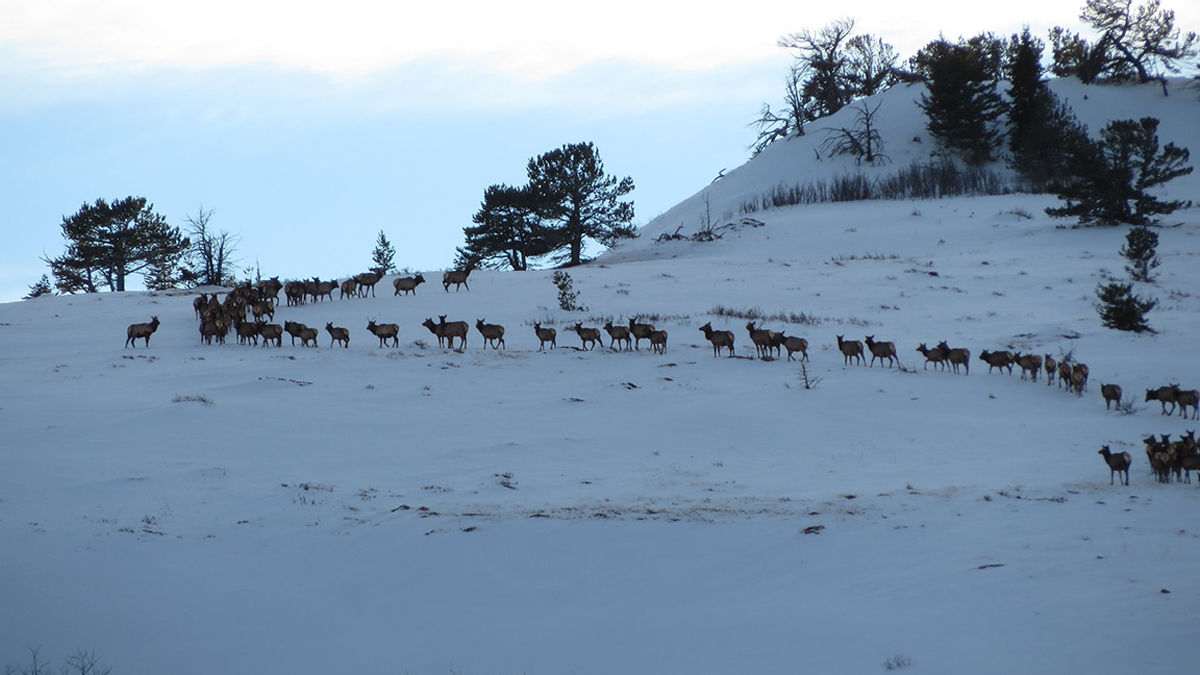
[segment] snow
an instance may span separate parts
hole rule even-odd
[[[1122,276],[1124,229],[1064,229],[1042,212],[1054,199],[1035,195],[822,205],[763,211],[716,243],[652,243],[654,235],[700,219],[700,193],[647,226],[641,238],[571,272],[585,313],[559,311],[549,272],[474,272],[470,291],[440,292],[434,273],[414,296],[391,297],[389,276],[376,297],[280,308],[276,319],[350,328],[350,348],[333,348],[322,330],[319,349],[200,345],[189,293],[122,293],[46,298],[0,305],[0,580],[0,663],[26,665],[29,646],[56,660],[78,648],[93,650],[118,673],[319,672],[589,673],[879,672],[899,654],[919,673],[1188,672],[1186,645],[1197,637],[1200,543],[1195,485],[1154,483],[1139,440],[1149,433],[1179,435],[1200,425],[1141,403],[1141,391],[1172,381],[1197,388],[1199,208],[1178,211],[1160,233],[1160,279],[1137,289],[1161,300],[1149,318],[1158,335],[1138,336],[1101,328],[1092,305],[1103,271]],[[1160,137],[1197,149],[1196,98],[1181,91],[1166,99],[1147,88],[1086,88],[1089,121],[1152,114],[1163,119]],[[812,136],[777,145],[706,189],[718,215],[755,190],[835,169],[812,160]],[[1069,350],[1092,369],[1086,395],[987,371],[979,351],[1004,348],[1057,356]],[[810,340],[809,390],[795,362],[755,360],[743,319],[712,314],[716,308],[809,315],[816,324],[761,323]],[[666,354],[581,351],[569,328],[653,313],[671,338]],[[509,350],[485,351],[474,328],[463,353],[441,350],[420,322],[438,316],[506,325]],[[896,341],[905,370],[842,365],[835,336]],[[970,376],[925,369],[915,347],[943,340],[972,349]],[[885,95],[890,139],[922,134],[910,88]],[[1134,455],[1130,486],[1105,485],[1101,443]],[[125,326],[155,315],[163,322],[147,348],[122,349]],[[1135,415],[1106,411],[1098,392],[1101,382],[1118,382],[1137,403]],[[734,330],[739,358],[714,358],[698,326]],[[368,319],[401,324],[401,348],[381,348],[365,328]],[[538,352],[533,322],[556,326],[559,349]],[[1196,174],[1166,188],[1173,198],[1194,198]],[[896,140],[893,167],[907,164]]]

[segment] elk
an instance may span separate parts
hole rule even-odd
[[[613,326],[609,320],[603,328],[610,336],[610,348],[615,348],[618,342],[623,342],[625,346],[624,349],[632,348],[632,340],[630,334],[629,328],[625,326]]]
[[[359,296],[365,298],[369,289],[372,297],[376,297],[374,288],[380,279],[384,276],[384,272],[375,271],[357,274],[354,278],[358,285]]]
[[[965,374],[969,376],[969,368],[970,350],[965,348],[953,348],[949,347],[946,341],[942,341],[936,346],[946,354],[946,359],[949,363],[954,373],[958,374],[960,365],[965,368]]]
[[[1182,390],[1177,385],[1173,385],[1174,400],[1180,410],[1180,413],[1186,420],[1188,417],[1186,412],[1188,407],[1193,408],[1194,413],[1192,419],[1197,419],[1200,415],[1200,391],[1194,390]]]
[[[540,323],[534,323],[534,330],[540,342],[539,351],[543,351],[547,342],[549,342],[552,349],[556,347],[556,330],[553,328],[542,328]]]
[[[291,321],[285,321],[283,330],[291,336],[292,346],[295,346],[295,339],[298,337],[302,337],[302,332],[308,328],[305,324]],[[303,337],[302,339],[302,345],[304,344]]]
[[[939,348],[930,349],[922,342],[916,350],[924,356],[926,360],[924,365],[926,370],[931,362],[945,370],[946,366],[946,354]]]
[[[153,316],[150,323],[137,323],[129,325],[127,329],[127,339],[124,346],[127,348],[132,344],[136,349],[136,339],[145,339],[145,346],[148,347],[150,337],[157,329],[160,324],[160,322],[157,316]]]
[[[283,284],[277,276],[270,279],[259,281],[257,285],[262,300],[268,300],[275,304],[278,299],[278,293],[283,288]]]
[[[328,296],[332,302],[333,298],[332,292],[340,287],[337,281],[332,281],[322,282],[315,278],[311,293],[316,301]]]
[[[196,318],[201,320],[203,310],[206,308],[208,301],[206,294],[201,294],[193,300],[193,306]]]
[[[751,321],[746,324],[746,328],[752,341],[755,345],[758,356],[764,358],[769,356],[772,348],[773,340],[772,331],[764,329],[757,328],[755,322]]]
[[[782,335],[781,333],[783,347],[788,351],[788,360],[795,360],[792,353],[799,352],[802,354],[800,361],[808,361],[807,351],[808,345],[808,341],[804,338]]]
[[[394,295],[400,295],[402,290],[406,296],[410,292],[415,295],[416,286],[426,281],[422,274],[418,274],[414,277],[404,277],[395,279],[393,283],[395,290]]]
[[[446,322],[446,315],[439,315],[438,331],[447,340],[447,345],[450,349],[454,349],[454,338],[460,338],[460,351],[465,349],[467,336],[469,332],[469,326],[466,321]]]
[[[433,322],[432,318],[428,318],[421,324],[425,327],[430,330],[430,332],[434,334],[438,341],[438,346],[443,348],[445,337],[442,331],[440,325]]]
[[[1122,393],[1122,389],[1119,385],[1113,384],[1105,384],[1101,383],[1101,392],[1106,404],[1106,410],[1109,409],[1111,404],[1116,403],[1119,409]]]
[[[1131,464],[1131,456],[1128,452],[1112,453],[1108,445],[1104,445],[1099,452],[1103,457],[1110,468],[1110,485],[1114,484],[1115,476],[1124,472],[1124,485],[1128,486],[1128,471]]]
[[[725,348],[729,350],[729,356],[734,356],[734,348],[735,336],[732,331],[720,330],[714,330],[710,322],[698,328],[712,344],[715,357],[719,356],[721,348]]]
[[[865,342],[867,347],[872,354],[869,367],[873,367],[873,363],[876,358],[880,360],[882,365],[884,359],[888,359],[889,367],[895,363],[899,363],[896,353],[896,348],[894,342],[875,342],[873,335],[865,336]]]
[[[354,278],[349,278],[340,283],[340,292],[339,299],[344,299],[347,297],[358,297],[358,281]]]
[[[857,359],[860,366],[863,359],[863,344],[858,341],[846,341],[842,335],[837,335],[837,342],[838,348],[844,357],[844,365],[849,365],[851,361]]]
[[[398,324],[386,324],[378,325],[373,319],[369,319],[367,330],[373,334],[379,339],[381,348],[385,346],[388,340],[393,341],[393,347],[398,347],[398,333],[400,328]]]
[[[1065,386],[1068,392],[1071,390],[1071,377],[1072,369],[1070,364],[1064,360],[1058,364],[1058,378],[1060,386]]]
[[[506,329],[501,325],[487,324],[482,320],[477,320],[476,327],[483,337],[485,350],[490,342],[495,350],[497,341],[501,347],[507,347],[503,336]]]
[[[251,309],[252,315],[256,321],[261,320],[264,316],[273,321],[275,311],[274,306],[272,303],[264,301],[255,302]]]
[[[349,342],[349,330],[343,327],[334,327],[331,322],[328,322],[325,328],[331,337],[331,347],[333,347],[335,342],[343,344],[344,348],[348,348]]]
[[[634,338],[634,348],[640,350],[640,339],[649,339],[651,333],[655,331],[655,327],[651,324],[636,323],[632,317],[629,321],[629,333]]]
[[[1047,386],[1053,385],[1057,371],[1057,363],[1053,357],[1049,354],[1045,354],[1044,357],[1044,366],[1046,374]]]
[[[651,347],[654,352],[660,354],[665,354],[668,337],[667,331],[663,330],[656,330],[651,333],[649,337]]]
[[[1038,374],[1042,368],[1042,357],[1030,354],[1020,354],[1018,353],[1013,356],[1021,370],[1021,379],[1027,379],[1026,374],[1028,373],[1032,381],[1036,382]]]
[[[1002,370],[1007,369],[1010,376],[1013,369],[1014,359],[1014,355],[1007,351],[990,352],[987,350],[983,350],[978,358],[983,361],[989,363],[989,375],[995,367]]]
[[[256,323],[245,322],[239,315],[235,320],[234,324],[239,344],[247,344],[252,341],[255,347],[258,345],[258,327]]]
[[[1071,379],[1071,387],[1078,396],[1082,396],[1083,392],[1087,390],[1087,383],[1089,374],[1089,370],[1086,364],[1079,363],[1072,366]]]
[[[305,303],[307,297],[304,282],[290,281],[284,285],[284,290],[287,306],[300,305]]]
[[[1174,414],[1176,407],[1175,395],[1176,387],[1172,385],[1146,390],[1145,401],[1150,402],[1156,400],[1160,402],[1162,409],[1161,414],[1168,416]],[[1166,408],[1167,403],[1171,403],[1171,410],[1168,412]]]
[[[448,271],[443,274],[443,282],[444,290],[448,293],[448,288],[453,283],[456,287],[456,293],[459,289],[459,286],[466,286],[467,290],[470,290],[467,281],[472,269],[470,266],[462,270]]]
[[[577,322],[573,328],[581,340],[583,350],[589,350],[588,345],[590,341],[593,349],[598,342],[601,347],[604,347],[599,329],[592,327],[583,327],[581,323]]]
[[[267,347],[273,339],[276,343],[276,347],[281,347],[283,328],[280,324],[269,324],[260,321],[255,324],[258,334],[263,340],[263,346]]]

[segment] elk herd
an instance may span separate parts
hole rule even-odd
[[[192,301],[202,344],[224,344],[228,335],[234,334],[240,344],[282,347],[283,333],[289,334],[293,347],[299,337],[301,347],[318,347],[319,330],[297,322],[274,323],[278,294],[283,291],[288,307],[330,300],[338,290],[342,299],[375,297],[375,286],[385,275],[368,271],[343,280],[280,281],[278,277],[235,287],[220,300],[217,293],[201,294]],[[989,374],[996,370],[1011,375],[1016,368],[1022,379],[1034,382],[1044,373],[1047,386],[1057,385],[1081,397],[1088,387],[1089,369],[1086,364],[1074,362],[1070,353],[1062,358],[1010,351],[984,349],[977,358],[987,364]],[[582,352],[605,346],[603,334],[609,335],[608,348],[616,351],[639,350],[644,339],[655,354],[666,354],[668,332],[630,318],[627,325],[614,325],[610,320],[602,328],[586,327],[577,322],[569,331],[579,336]],[[1167,435],[1143,439],[1152,471],[1161,483],[1182,477],[1190,483],[1190,470],[1200,471],[1200,452],[1192,431],[1173,443]],[[836,344],[845,365],[901,367],[895,342],[876,340],[872,334],[859,341],[836,335]],[[788,361],[808,362],[808,340],[759,327],[753,320],[744,326],[759,358],[770,360],[786,351]],[[1182,389],[1177,383],[1146,390],[1145,402],[1160,402],[1163,416],[1178,413],[1185,419],[1200,419],[1200,391]],[[931,349],[922,342],[915,350],[924,357],[924,370],[932,363],[936,369],[969,375],[971,351],[942,341]],[[428,318],[421,324],[435,336],[440,347],[465,350],[470,327],[466,321],[449,321],[441,314],[436,322]],[[735,356],[735,332],[715,329],[710,322],[698,328],[713,347],[713,356]],[[1123,474],[1126,486],[1132,457],[1128,452],[1113,453],[1107,444],[1099,451],[1110,468],[1110,483]],[[486,349],[507,349],[504,326],[479,320],[474,323]],[[399,347],[399,323],[381,324],[370,318],[365,329],[379,339],[379,347]],[[146,346],[161,323],[156,315],[150,322],[128,325],[125,347],[135,346],[141,338]],[[1107,408],[1129,406],[1118,384],[1100,384],[1100,392]],[[534,322],[533,329],[541,351],[557,348],[557,330]],[[450,286],[469,288],[470,268],[443,273],[443,289],[448,293]],[[425,278],[420,274],[394,279],[394,295],[413,294]],[[331,346],[350,347],[350,329],[325,323]]]

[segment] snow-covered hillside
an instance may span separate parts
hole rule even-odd
[[[585,313],[558,310],[549,272],[475,272],[461,293],[423,284],[414,296],[391,296],[389,277],[376,297],[281,307],[275,319],[350,328],[350,346],[333,348],[322,330],[319,349],[201,345],[189,293],[134,293],[45,298],[0,306],[0,663],[28,667],[30,646],[49,659],[91,649],[118,673],[591,673],[882,672],[885,663],[917,673],[1188,672],[1200,597],[1200,488],[1151,479],[1141,441],[1148,433],[1178,436],[1200,425],[1141,402],[1145,389],[1173,382],[1200,389],[1195,343],[1200,323],[1200,208],[1179,211],[1160,233],[1160,280],[1137,290],[1161,301],[1149,318],[1158,335],[1139,336],[1102,329],[1093,307],[1095,286],[1108,274],[1122,276],[1123,229],[1064,230],[1042,213],[1050,197],[1016,195],[985,198],[834,204],[763,211],[716,243],[651,242],[656,234],[696,220],[701,201],[694,197],[649,225],[643,238],[571,272]],[[755,189],[831,169],[832,161],[804,163],[803,139],[777,145],[709,188],[711,208],[725,210]],[[1195,96],[1143,97],[1144,90],[1086,90],[1087,100],[1122,112],[1095,118],[1153,115],[1163,118],[1163,138],[1200,151]],[[977,357],[984,348],[1073,356],[1091,367],[1091,384],[1084,396],[988,369]],[[580,350],[571,326],[619,323],[645,316],[670,333],[667,353]],[[420,322],[440,316],[506,325],[507,350],[484,350],[477,330],[462,353],[442,350]],[[808,389],[797,362],[755,359],[744,318],[809,340]],[[904,369],[846,365],[835,345],[837,336],[895,341]],[[944,340],[972,351],[969,376],[925,368],[916,347]],[[1101,444],[1133,454],[1130,487],[1107,485]],[[706,322],[735,332],[737,358],[716,357],[698,329]],[[122,348],[128,323],[162,320],[148,348]],[[384,349],[365,329],[368,319],[401,324],[401,347]],[[1098,388],[1120,383],[1137,412],[1107,411]],[[557,327],[557,348],[539,352],[533,322]],[[1195,176],[1167,191],[1189,199]],[[902,142],[888,150],[901,166]],[[897,108],[915,95],[900,88]]]

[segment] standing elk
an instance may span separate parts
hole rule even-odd
[[[925,343],[921,343],[916,350],[924,356],[926,360],[924,366],[925,370],[931,362],[945,370],[946,366],[946,354],[940,348],[936,347],[932,349],[928,348]]]
[[[547,342],[550,343],[552,349],[556,347],[556,330],[553,328],[542,328],[540,323],[535,323],[534,326],[535,333],[540,341],[539,351],[543,351]]]
[[[838,348],[844,357],[844,365],[849,365],[853,360],[857,360],[859,366],[864,360],[863,353],[863,344],[858,341],[846,341],[842,335],[837,335],[837,342]]]
[[[807,355],[808,341],[804,338],[792,336],[781,335],[783,347],[788,351],[788,360],[795,360],[793,356],[794,352],[799,352],[803,355],[799,361],[803,362],[809,360]]]
[[[375,271],[357,274],[353,279],[357,283],[359,296],[365,298],[369,290],[372,297],[376,297],[374,287],[384,275],[384,272]]]
[[[640,339],[649,339],[651,333],[655,331],[655,327],[651,324],[637,323],[632,317],[629,321],[629,332],[633,339],[635,349],[640,350]]]
[[[951,348],[946,341],[942,341],[936,346],[946,354],[946,358],[955,374],[959,373],[959,367],[961,366],[965,369],[965,374],[969,376],[970,354],[970,350],[966,348]]]
[[[664,330],[655,330],[650,334],[649,338],[652,351],[659,354],[665,354],[668,337],[668,332]]]
[[[1113,384],[1105,384],[1101,383],[1101,392],[1106,404],[1106,410],[1109,409],[1111,404],[1117,404],[1119,411],[1122,394],[1122,389],[1119,385]]]
[[[347,297],[358,297],[358,281],[354,278],[349,278],[340,283],[340,292],[339,299],[344,299]]]
[[[1128,452],[1112,453],[1108,445],[1104,445],[1099,452],[1103,457],[1110,469],[1110,485],[1114,484],[1115,477],[1124,472],[1124,485],[1128,486],[1128,482],[1129,478],[1128,471],[1131,464],[1131,456]]]
[[[394,323],[390,324],[377,324],[373,319],[369,319],[367,330],[373,334],[379,339],[381,348],[385,346],[389,339],[393,342],[393,347],[398,347],[398,341],[399,325]]]
[[[506,344],[504,338],[505,328],[501,325],[491,324],[487,324],[482,320],[477,320],[476,327],[483,337],[485,350],[490,342],[493,349],[497,349],[496,343],[498,342],[500,347],[506,348]]]
[[[987,350],[983,350],[979,355],[979,359],[989,364],[989,375],[995,367],[1002,370],[1007,369],[1011,376],[1015,359],[1013,354],[1007,351],[1003,351],[991,352]]]
[[[624,349],[628,349],[632,347],[632,340],[628,326],[614,326],[609,320],[603,328],[610,336],[610,348],[615,349],[619,342],[624,344]]]
[[[710,322],[698,328],[712,344],[715,357],[719,356],[721,348],[728,349],[730,357],[734,356],[734,348],[735,336],[732,331],[722,330],[714,330]]]
[[[277,347],[281,347],[283,328],[280,324],[269,324],[260,321],[255,323],[258,334],[262,339],[264,348],[268,346],[273,339]]]
[[[1173,385],[1174,399],[1175,403],[1179,407],[1181,416],[1187,419],[1187,407],[1193,408],[1194,413],[1192,419],[1197,419],[1200,415],[1200,391],[1194,390],[1182,390],[1177,385]]]
[[[137,323],[129,325],[127,329],[127,339],[125,342],[125,348],[127,348],[132,344],[136,349],[136,339],[145,339],[145,346],[148,347],[150,337],[157,329],[160,324],[160,322],[157,316],[153,316],[151,322],[147,323]]]
[[[750,321],[745,326],[748,332],[750,338],[756,349],[756,354],[760,357],[765,358],[770,355],[773,345],[773,332],[769,330],[758,328],[754,322]]]
[[[1161,414],[1170,416],[1175,413],[1176,406],[1175,395],[1176,385],[1169,385],[1153,389],[1146,389],[1145,402],[1159,401],[1161,405]],[[1167,403],[1171,403],[1171,410],[1168,412],[1166,407]]]

